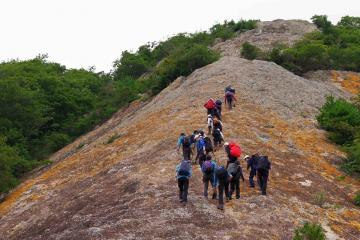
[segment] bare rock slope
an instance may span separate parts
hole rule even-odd
[[[240,56],[240,50],[243,43],[248,42],[258,47],[264,51],[268,51],[277,44],[279,43],[291,46],[301,39],[306,33],[309,33],[317,30],[316,26],[313,24],[303,20],[280,20],[271,21],[259,22],[257,28],[240,34],[236,37],[217,44],[212,48],[222,53],[222,55],[229,56]]]
[[[24,182],[0,206],[0,239],[164,239],[291,239],[294,228],[306,220],[320,222],[327,230],[327,236],[331,239],[358,239],[360,232],[360,211],[349,200],[360,187],[359,182],[349,177],[338,178],[343,175],[332,163],[332,159],[344,156],[336,147],[327,141],[324,132],[316,128],[314,116],[324,101],[325,95],[331,94],[347,98],[350,94],[328,82],[308,80],[297,76],[272,63],[260,61],[250,61],[235,57],[227,56],[214,63],[196,71],[188,77],[178,79],[148,103],[136,103],[127,110],[118,113],[105,124],[58,152],[54,157],[57,161],[51,168]],[[194,167],[194,176],[190,185],[189,203],[184,207],[178,202],[174,168],[181,158],[174,150],[178,133],[205,127],[206,113],[202,105],[209,97],[222,98],[224,85],[232,84],[237,90],[238,101],[233,112],[224,111],[224,133],[227,140],[233,139],[239,142],[247,155],[258,151],[269,156],[273,164],[267,197],[260,196],[257,190],[249,189],[246,182],[241,186],[242,198],[228,203],[224,212],[217,210],[215,201],[205,200],[202,196],[201,174],[198,168]],[[314,197],[322,191],[327,195],[323,208],[319,206]],[[225,164],[226,158],[222,151],[216,151],[216,159]]]

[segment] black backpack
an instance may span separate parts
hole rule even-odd
[[[191,141],[190,137],[187,136],[183,138],[183,145],[182,143],[183,147],[190,147],[191,143]]]
[[[213,130],[213,134],[211,135],[215,138],[214,139],[218,140],[221,139],[221,133],[219,129],[217,128]]]
[[[205,137],[204,139],[205,145],[205,151],[207,152],[211,152],[213,151],[213,147],[211,139],[209,137]]]
[[[269,167],[270,163],[268,159],[268,156],[261,156],[257,159],[256,168],[256,169],[261,170],[269,170]]]
[[[191,167],[189,161],[183,160],[180,165],[178,173],[179,176],[185,177],[189,177],[190,175],[190,169]]]

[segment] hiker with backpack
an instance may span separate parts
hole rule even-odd
[[[216,108],[218,113],[220,117],[219,118],[221,121],[221,117],[222,105],[222,101],[219,99],[215,101]]]
[[[217,149],[217,147],[221,145],[224,140],[224,138],[223,134],[219,128],[214,128],[212,135],[213,137],[214,147],[215,149],[213,150]]]
[[[240,163],[239,161],[235,161],[235,162],[229,164],[227,169],[228,173],[230,176],[230,186],[229,197],[230,201],[232,199],[232,195],[235,190],[236,194],[236,199],[239,199],[240,197],[240,177],[244,183],[244,181],[245,181]]]
[[[209,113],[207,120],[208,131],[208,135],[210,135],[212,131],[213,127],[213,116],[210,114]]]
[[[179,138],[178,141],[177,148],[177,152],[179,152],[181,146],[182,146],[183,154],[183,158],[187,160],[191,160],[191,157],[193,154],[191,147],[191,142],[190,137],[185,135],[185,133],[181,133]]]
[[[268,159],[268,156],[261,156],[257,159],[257,163],[256,165],[258,182],[261,192],[262,195],[266,195],[267,183],[269,175],[269,171],[271,168],[271,163]]]
[[[236,98],[234,93],[235,92],[233,92],[229,90],[229,92],[228,90],[225,94],[225,106],[226,104],[228,105],[228,109],[231,110],[232,110],[233,106],[235,106],[234,102],[238,100]]]
[[[258,152],[250,157],[249,155],[246,155],[244,158],[245,161],[247,161],[247,170],[251,169],[250,170],[249,179],[249,186],[250,188],[254,188],[255,186],[254,179],[253,179],[256,175],[256,168],[257,160],[259,156]]]
[[[195,137],[196,143],[197,154],[195,160],[195,164],[198,161],[201,167],[203,156],[206,156],[206,151],[205,147],[206,147],[205,143],[204,136],[205,135],[203,131],[199,131],[199,134]]]
[[[215,172],[218,183],[218,196],[219,200],[217,208],[221,210],[224,210],[224,193],[227,201],[229,200],[229,177],[230,177],[225,167],[223,165],[218,167],[217,168]]]
[[[203,174],[204,194],[204,196],[207,200],[208,196],[208,193],[209,181],[213,189],[212,199],[216,199],[217,195],[216,186],[217,188],[217,180],[215,172],[217,165],[215,160],[212,160],[212,158],[209,154],[206,159],[202,165],[201,170]]]
[[[215,156],[214,152],[214,148],[211,140],[209,137],[205,136],[204,138],[205,146],[205,151],[206,155],[210,154],[211,153]]]
[[[178,182],[179,192],[179,201],[185,203],[187,202],[187,198],[189,185],[189,179],[190,179],[192,175],[191,162],[188,160],[182,160],[176,167],[176,177]]]
[[[214,116],[214,110],[216,106],[216,105],[213,99],[211,97],[204,105],[204,106],[207,110],[207,114],[209,115],[209,114],[213,116]]]
[[[225,142],[224,144],[224,148],[226,153],[228,157],[228,159],[226,167],[227,168],[230,163],[236,162],[241,155],[241,149],[239,145],[237,143],[233,142]]]
[[[213,120],[213,129],[217,129],[216,128],[220,129],[221,133],[223,129],[223,125],[220,119],[216,117],[214,117]]]

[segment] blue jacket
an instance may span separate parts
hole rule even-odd
[[[217,166],[216,161],[212,160],[211,162],[212,166],[211,181],[211,185],[214,187],[218,186],[217,185],[217,180],[218,182],[215,172],[217,168]],[[201,168],[202,173],[205,174],[205,169]],[[205,164],[201,165],[204,166],[204,165]]]
[[[186,178],[189,179],[192,175],[192,170],[191,163],[192,162],[188,161],[190,165],[190,167],[189,176],[181,175],[179,175],[179,172],[181,163],[179,163],[176,167],[176,178],[178,179],[182,178]]]

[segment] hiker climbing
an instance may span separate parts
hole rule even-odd
[[[202,161],[202,157],[205,156],[206,156],[206,151],[205,147],[206,147],[204,139],[204,135],[205,135],[203,131],[199,131],[199,134],[195,137],[196,143],[197,154],[195,160],[195,164],[198,161],[201,167]]]
[[[217,195],[217,188],[216,190],[217,184],[217,180],[215,172],[217,165],[215,160],[212,160],[212,156],[208,155],[206,160],[202,165],[201,170],[203,174],[204,193],[204,197],[207,198],[208,198],[208,193],[209,181],[210,183],[213,191],[212,194],[212,199],[216,199]]]
[[[176,177],[178,182],[179,192],[179,201],[182,202],[186,203],[187,202],[187,198],[189,185],[189,179],[190,179],[192,175],[191,162],[188,160],[182,160],[181,163],[176,166]]]
[[[178,139],[177,148],[178,153],[182,145],[183,155],[183,159],[190,160],[191,160],[191,156],[193,153],[191,147],[191,140],[189,136],[185,136],[187,135],[185,133],[181,133]]]
[[[207,120],[208,131],[208,135],[210,135],[212,133],[213,127],[213,116],[210,114],[209,113]]]
[[[218,113],[218,117],[221,121],[222,115],[221,116],[222,111],[222,101],[219,99],[215,101],[217,113]]]
[[[213,119],[213,129],[214,129],[218,128],[222,133],[223,127],[223,126],[222,122],[219,118],[215,117]]]
[[[243,159],[247,161],[247,170],[251,169],[250,170],[249,177],[249,186],[250,188],[254,188],[255,186],[253,177],[254,178],[256,175],[256,169],[257,159],[259,158],[259,154],[257,153],[251,156],[247,155]]]
[[[225,88],[225,98],[224,96],[225,101],[225,105],[227,105],[229,110],[232,110],[233,107],[235,107],[235,101],[237,101],[236,97],[235,96],[235,89],[230,86],[229,86]]]
[[[238,159],[241,155],[241,149],[239,145],[237,143],[233,142],[227,143],[228,142],[224,143],[224,148],[226,153],[228,157],[228,159],[226,167],[228,167],[229,164],[234,162],[238,160]]]
[[[221,147],[222,142],[224,141],[224,137],[223,134],[219,128],[214,128],[212,135],[213,136],[214,148],[214,152],[220,145]]]
[[[267,187],[267,183],[269,175],[269,171],[271,168],[271,164],[269,160],[268,161],[268,156],[261,156],[257,159],[257,163],[256,165],[258,182],[261,192],[262,195],[266,195],[267,193],[266,191]]]
[[[223,166],[221,166],[217,168],[215,173],[218,181],[218,196],[219,200],[217,209],[224,210],[224,193],[227,201],[228,200],[229,200],[229,176],[227,171],[225,167]]]
[[[214,116],[214,110],[216,106],[216,105],[213,99],[211,97],[204,105],[204,106],[207,110],[207,114],[209,115],[210,114],[212,116]]]
[[[210,154],[211,153],[215,156],[214,152],[214,148],[211,140],[210,137],[205,136],[204,139],[205,145],[205,149],[206,155]]]
[[[230,201],[232,199],[232,195],[235,190],[236,193],[236,199],[239,199],[240,197],[240,177],[244,183],[244,181],[245,181],[240,163],[239,161],[235,161],[235,162],[229,164],[227,171],[230,176],[230,186],[229,197]]]

